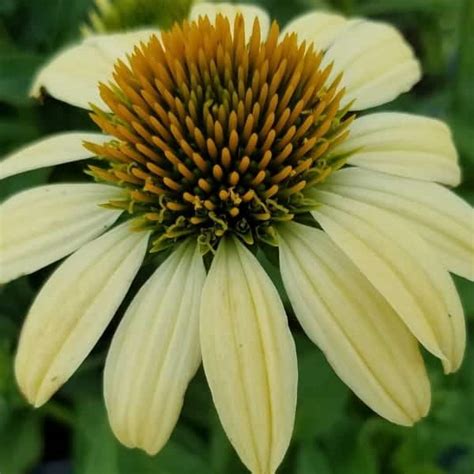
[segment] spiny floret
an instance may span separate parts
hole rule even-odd
[[[250,38],[246,40],[243,16],[237,15],[232,28],[228,19],[218,14],[214,24],[206,17],[194,22],[186,21],[136,47],[127,64],[122,61],[116,63],[112,83],[99,85],[101,96],[111,111],[94,108],[93,119],[105,133],[115,138],[104,145],[88,143],[87,147],[103,159],[104,166],[91,166],[89,171],[99,180],[114,183],[128,189],[127,201],[110,203],[143,216],[143,222],[155,230],[154,250],[158,250],[178,239],[195,233],[203,245],[212,248],[226,232],[235,232],[250,245],[259,239],[272,243],[275,235],[272,225],[277,221],[292,219],[296,213],[306,210],[300,191],[326,177],[336,165],[327,158],[329,149],[345,138],[351,117],[339,107],[344,90],[339,88],[340,78],[327,85],[332,66],[321,67],[323,55],[304,43],[298,45],[295,33],[280,40],[278,24],[274,22],[267,37],[262,40],[259,22],[255,20]]]

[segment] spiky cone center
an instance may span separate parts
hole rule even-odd
[[[329,84],[331,66],[321,67],[323,53],[304,43],[299,45],[295,33],[280,39],[278,24],[274,22],[266,38],[262,38],[258,20],[254,21],[251,35],[246,39],[243,16],[237,14],[233,26],[225,16],[218,15],[213,25],[206,16],[194,22],[186,21],[136,47],[126,63],[117,60],[111,84],[100,84],[100,95],[111,111],[93,108],[92,118],[100,128],[115,138],[106,144],[86,144],[102,161],[101,166],[90,166],[89,171],[96,179],[125,187],[127,199],[108,203],[114,207],[122,207],[141,218],[142,225],[155,231],[152,250],[156,251],[194,233],[204,248],[215,248],[221,237],[231,231],[250,245],[260,240],[275,243],[275,222],[292,219],[309,209],[301,191],[325,179],[341,162],[330,158],[330,150],[347,136],[347,128],[352,118],[340,105],[344,91],[339,85],[341,76]]]

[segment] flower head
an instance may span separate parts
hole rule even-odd
[[[113,339],[105,366],[104,393],[112,430],[123,444],[155,454],[166,443],[179,415],[186,388],[202,360],[219,418],[240,458],[252,472],[266,474],[276,471],[290,442],[296,403],[297,369],[295,348],[280,295],[258,261],[258,249],[277,245],[281,275],[293,311],[307,335],[319,346],[340,378],[373,410],[395,423],[409,426],[427,414],[430,404],[430,388],[418,342],[441,360],[446,373],[457,370],[463,358],[465,335],[463,311],[448,271],[473,279],[473,268],[472,209],[441,184],[457,185],[461,177],[449,129],[437,120],[396,112],[364,114],[365,109],[390,101],[419,80],[419,64],[398,32],[386,24],[344,18],[333,14],[312,12],[291,22],[282,32],[258,7],[200,3],[191,10],[190,19],[162,32],[151,30],[91,37],[59,54],[38,74],[32,93],[44,92],[86,109],[104,133],[71,133],[54,136],[19,151],[1,161],[1,178],[40,167],[95,157],[86,170],[98,183],[54,184],[21,192],[0,206],[4,229],[1,246],[2,282],[36,270],[73,253],[56,270],[36,298],[24,325],[16,360],[16,376],[22,392],[36,407],[46,402],[84,360],[119,307],[147,253],[169,248],[171,253],[134,297]]]
[[[215,249],[223,235],[235,233],[250,246],[260,239],[275,245],[277,241],[275,223],[292,220],[296,213],[307,212],[309,204],[301,192],[325,178],[344,162],[338,157],[331,157],[330,151],[347,136],[351,117],[341,102],[345,90],[339,86],[342,75],[328,81],[333,65],[322,66],[323,52],[316,53],[312,45],[298,44],[295,32],[281,39],[276,21],[266,36],[262,38],[259,20],[255,19],[251,34],[246,35],[243,15],[236,16],[234,23],[220,13],[213,24],[208,17],[174,26],[171,31],[152,37],[147,44],[135,48],[128,65],[120,61],[115,65],[114,82],[109,85],[101,84],[100,94],[108,109],[93,108],[92,119],[114,139],[104,144],[87,143],[86,147],[106,162],[106,167],[90,165],[90,172],[99,181],[124,186],[127,191],[127,199],[110,204],[144,217],[143,225],[153,231],[153,250],[159,250],[191,235],[196,236],[204,250]]]

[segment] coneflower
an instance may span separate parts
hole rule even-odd
[[[218,414],[229,439],[249,471],[261,474],[275,473],[291,440],[296,402],[297,366],[294,344],[280,296],[257,259],[257,249],[270,245],[278,248],[281,275],[294,312],[305,332],[321,349],[340,378],[374,411],[396,424],[411,425],[429,412],[430,388],[418,342],[440,359],[447,374],[461,365],[465,343],[464,315],[449,271],[470,279],[474,277],[473,209],[441,185],[458,185],[461,175],[449,129],[439,120],[401,113],[363,113],[367,109],[390,101],[420,80],[420,66],[400,34],[387,24],[314,11],[292,21],[282,32],[259,7],[200,3],[191,10],[190,18],[163,32],[151,30],[91,37],[59,54],[39,73],[33,89],[88,110],[103,133],[69,133],[53,136],[22,149],[1,161],[1,178],[36,168],[92,158],[85,170],[96,183],[46,185],[19,193],[2,204],[1,281],[6,282],[70,255],[50,277],[31,307],[20,338],[15,372],[22,392],[35,407],[45,403],[86,358],[118,308],[148,252],[171,252],[133,299],[113,339],[105,367],[104,393],[111,426],[121,443],[156,454],[166,442],[177,421],[187,386],[202,361]]]

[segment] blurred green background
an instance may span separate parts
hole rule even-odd
[[[101,393],[101,371],[113,326],[105,335],[92,354],[72,379],[47,405],[36,411],[27,406],[17,391],[12,372],[12,360],[19,331],[26,311],[38,289],[52,270],[53,266],[0,288],[0,473],[76,474],[197,474],[242,473],[246,471],[232,450],[218,422],[202,370],[191,383],[179,423],[167,447],[155,458],[122,447],[113,439],[106,420]],[[376,416],[361,404],[333,374],[321,353],[300,334],[296,335],[300,368],[299,399],[294,439],[279,473],[311,474],[472,474],[474,470],[474,353],[472,333],[474,322],[474,291],[465,280],[455,279],[464,303],[471,343],[462,368],[456,375],[444,377],[439,364],[427,357],[433,389],[433,403],[430,416],[411,429],[394,426]],[[440,118],[450,123],[459,151],[464,173],[463,183],[457,192],[472,204],[474,192],[474,0],[261,0],[260,4],[283,24],[296,15],[312,8],[330,9],[344,13],[388,21],[397,26],[413,46],[423,65],[425,77],[413,90],[385,108],[414,112]],[[0,156],[34,139],[63,130],[94,128],[85,113],[49,98],[41,105],[32,102],[26,94],[34,72],[49,57],[65,45],[77,39],[92,7],[92,0],[0,0]],[[114,16],[106,21],[112,28],[152,21],[164,26],[186,12],[187,4],[181,0],[156,0],[151,15],[145,4],[150,0],[117,0],[128,13],[126,17]],[[28,173],[1,182],[1,199],[21,189],[48,182],[82,179],[81,164],[72,164]],[[129,6],[138,4],[141,9],[132,12]]]

